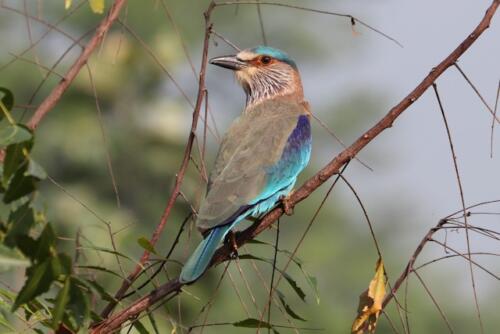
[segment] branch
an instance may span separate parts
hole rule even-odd
[[[37,109],[27,124],[30,129],[35,129],[48,112],[52,110],[58,102],[64,93],[69,87],[82,68],[87,62],[89,58],[98,45],[101,43],[105,35],[118,16],[126,0],[116,0],[113,4],[106,17],[101,22],[93,36],[86,46],[81,54],[58,84],[45,99]]]
[[[370,142],[386,129],[391,127],[395,120],[410,106],[433,84],[436,79],[458,60],[461,55],[465,52],[490,25],[491,20],[500,4],[500,0],[493,0],[482,19],[473,32],[466,37],[464,41],[423,79],[421,83],[400,102],[395,106],[378,122],[361,136],[350,146],[344,150],[316,174],[308,180],[296,191],[292,195],[288,203],[293,207],[306,198],[332,176],[338,173],[340,168],[354,157]],[[91,333],[109,333],[118,329],[127,320],[136,318],[139,314],[167,296],[173,296],[180,292],[182,285],[178,279],[174,279],[154,290],[149,294],[135,301],[129,306],[92,328]],[[237,233],[236,241],[239,247],[244,244],[272,225],[284,212],[281,207],[277,207],[266,215],[263,219],[255,223],[244,231]],[[220,246],[213,259],[210,266],[214,266],[229,259],[231,249],[227,246]],[[406,277],[408,270],[405,270],[386,299],[384,306],[390,301]],[[426,235],[415,252],[414,257],[418,255],[430,236],[434,233],[436,228],[429,230],[430,235]],[[202,66],[206,65],[206,51],[208,40],[206,33]],[[206,17],[208,25],[208,15],[214,6],[212,2],[207,11]],[[200,74],[200,85],[204,84],[201,80],[204,73],[203,68]],[[410,259],[409,267],[415,261]],[[438,229],[443,222],[440,222],[437,227]]]
[[[447,223],[447,219],[441,219],[435,227],[431,228],[418,245],[407,264],[405,269],[395,283],[389,294],[386,296],[382,304],[382,309],[384,309],[389,302],[394,298],[396,293],[402,284],[414,270],[414,264],[417,258],[423,249],[427,242],[431,240],[433,235],[443,227],[443,225]]]
[[[199,76],[197,99],[193,112],[193,118],[191,128],[182,163],[176,177],[175,185],[161,218],[160,222],[154,231],[150,241],[152,245],[156,244],[167,222],[169,216],[178,196],[180,195],[182,183],[190,160],[192,148],[196,135],[195,134],[204,97],[206,95],[205,80],[206,67],[208,62],[208,56],[209,40],[212,28],[210,21],[210,16],[212,11],[215,7],[215,3],[211,2],[208,8],[204,14],[205,18],[205,35],[201,65]],[[101,314],[103,318],[107,317],[116,305],[116,304],[125,294],[128,289],[141,272],[150,256],[150,252],[145,250],[139,262],[132,273],[123,281],[121,286],[115,295],[114,301],[109,302]]]

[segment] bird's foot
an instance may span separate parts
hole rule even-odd
[[[238,258],[238,246],[236,240],[235,234],[233,231],[229,231],[227,235],[226,236],[224,243],[230,246],[231,251],[229,255],[231,259],[235,259]]]
[[[291,202],[290,198],[293,192],[292,192],[285,196],[281,196],[280,199],[282,207],[286,215],[290,216],[293,215],[293,206]]]

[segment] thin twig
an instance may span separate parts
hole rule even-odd
[[[366,220],[369,227],[370,233],[376,249],[379,258],[382,259],[382,257],[381,250],[376,237],[375,234],[374,229],[364,205],[356,191],[350,182],[341,174],[340,173],[340,177],[349,188],[355,197],[361,208],[363,212],[363,214]]]
[[[278,219],[276,223],[276,236],[274,248],[273,262],[272,269],[271,279],[270,283],[270,287],[274,287],[274,281],[276,269],[277,257],[279,244],[280,224],[280,219]],[[267,319],[268,323],[271,323],[271,313],[273,294],[273,289],[271,288],[269,292],[268,303],[268,310]],[[271,328],[268,328],[268,333],[270,334],[271,332]]]
[[[476,286],[473,268],[472,263],[470,242],[466,209],[465,199],[464,192],[459,171],[459,168],[450,130],[442,103],[437,87],[435,82],[432,86],[434,91],[444,123],[451,152],[453,164],[459,190],[460,199],[463,210],[464,218],[465,231],[467,251],[469,259],[469,268],[474,298],[476,309],[481,331],[482,334],[484,331],[478,299],[477,295]],[[460,69],[456,63],[455,62],[455,66]]]
[[[422,239],[413,253],[404,270],[396,281],[393,287],[385,298],[382,305],[383,310],[389,302],[394,298],[395,294],[399,289],[401,285],[407,278],[412,271],[414,263],[426,244],[430,241],[434,233],[440,230],[445,223],[446,225],[447,220],[441,219],[435,227],[431,228],[427,233]]]
[[[217,6],[237,5],[266,5],[280,7],[284,7],[299,10],[328,15],[341,17],[348,18],[350,23],[356,22],[389,40],[401,47],[404,47],[399,41],[378,29],[377,29],[361,20],[349,14],[339,13],[323,10],[293,5],[283,3],[264,1],[226,1],[222,2],[217,2]]]
[[[468,254],[463,253],[465,254],[459,253],[461,254],[451,254],[434,259],[426,262],[414,268],[414,271],[416,271],[431,264],[447,259],[459,257],[464,257]],[[483,252],[475,252],[470,254],[475,255],[483,255],[496,256],[500,256],[500,254],[495,253]]]
[[[440,245],[448,250],[465,259],[469,264],[474,265],[497,280],[498,281],[500,281],[500,276],[497,275],[475,261],[468,258],[469,254],[467,253],[464,255],[458,251],[451,247],[435,239],[430,238],[432,239],[428,240],[431,241],[439,245]]]
[[[447,327],[450,333],[454,333],[453,329],[451,325],[444,312],[426,284],[422,278],[414,268],[413,272],[420,282],[421,284],[424,288],[428,295],[431,299],[433,303],[436,307]]]
[[[104,36],[118,17],[121,9],[126,1],[124,0],[115,0],[109,11],[107,16],[103,19],[92,38],[85,47],[81,54],[65,75],[65,76],[44,100],[35,112],[27,124],[31,129],[35,129],[48,112],[52,110],[80,71],[82,67],[86,64],[89,58],[95,49],[101,42]]]
[[[240,48],[223,36],[214,30],[211,32],[217,37],[233,48],[235,51],[240,52],[241,50],[241,48]]]
[[[115,195],[117,207],[120,208],[120,198],[118,184],[115,175],[110,152],[109,145],[105,128],[103,116],[99,101],[96,84],[93,78],[92,72],[89,64],[87,62],[86,66],[95,102],[97,112],[98,120],[100,126],[101,138],[103,142],[104,149],[106,161],[106,164],[111,181],[113,191]]]
[[[80,46],[83,50],[83,46],[81,45],[81,41],[95,29],[93,28],[82,35],[69,46],[54,63],[50,68],[52,71],[56,68],[75,46]],[[33,92],[28,101],[28,105],[34,102],[36,96],[43,86],[47,81],[51,73],[47,72]],[[22,121],[25,115],[29,108],[25,108],[19,120]]]
[[[498,118],[493,110],[488,104],[482,95],[477,88],[472,82],[461,68],[456,62],[454,65],[458,70],[463,77],[471,87],[475,93],[479,98],[484,105],[498,123],[500,123],[500,119]]]
[[[497,90],[494,108],[494,112],[492,118],[491,132],[490,139],[490,157],[493,158],[494,135],[495,122],[498,108],[498,103],[500,95],[500,81],[499,79]]]
[[[21,56],[27,53],[37,45],[53,30],[70,39],[74,42],[75,40],[74,38],[63,30],[58,28],[57,26],[77,11],[85,2],[84,0],[78,4],[72,9],[68,11],[55,23],[51,24],[37,17],[30,15],[11,7],[6,6],[2,3],[0,3],[0,8],[2,8],[27,17],[44,25],[48,27],[48,28],[37,40],[30,44],[30,46],[17,55]],[[0,66],[0,72],[6,68],[16,61],[15,58]]]
[[[317,116],[313,113],[311,112],[312,117],[316,120],[321,127],[339,143],[344,149],[348,147],[347,146],[331,129],[327,126],[325,122],[324,122]],[[353,158],[356,160],[362,165],[368,169],[368,170],[373,171],[373,170],[369,165],[362,161],[357,157]]]
[[[259,0],[257,0],[257,5],[256,5],[259,22],[260,27],[262,36],[262,40],[264,45],[268,45],[264,25],[261,8],[260,5]]]

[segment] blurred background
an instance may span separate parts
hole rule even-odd
[[[141,237],[149,238],[163,211],[182,158],[191,123],[204,31],[203,13],[209,1],[130,1],[120,17],[123,24],[115,24],[89,62],[96,93],[85,67],[63,97],[37,129],[34,156],[51,177],[42,184],[38,204],[46,209],[46,217],[55,224],[61,246],[74,253],[77,234],[82,264],[105,267],[119,274],[93,273],[95,279],[113,294],[124,276],[132,270],[143,251],[137,240]],[[404,47],[358,24],[352,29],[349,19],[281,7],[259,6],[267,44],[287,51],[298,65],[313,112],[348,145],[384,115],[469,34],[482,17],[490,1],[386,1],[290,1],[286,3],[352,15],[398,40]],[[462,208],[446,133],[433,90],[428,91],[358,156],[371,170],[354,160],[344,173],[361,198],[371,220],[392,283],[399,276],[421,239],[440,219]],[[289,318],[274,305],[272,323],[323,330],[327,333],[346,333],[355,319],[359,295],[366,289],[374,271],[377,255],[363,212],[349,188],[340,182],[330,195],[299,250],[303,271],[293,263],[287,272],[305,294],[305,303],[284,279],[279,288],[291,308],[307,322]],[[80,49],[69,37],[86,41],[103,16],[92,12],[86,1],[75,1],[67,11],[63,1],[4,0],[0,7],[0,85],[12,90],[16,98],[15,118],[26,121],[80,53]],[[271,279],[271,265],[262,261],[241,260],[239,266],[232,262],[219,288],[222,264],[178,297],[153,312],[161,332],[184,333],[188,326],[204,323],[231,323],[248,318],[258,318],[267,301],[266,287]],[[500,135],[496,135],[490,153],[491,115],[457,69],[451,68],[437,81],[456,150],[466,205],[500,199]],[[456,333],[479,333],[468,262],[455,256],[422,268],[419,273]],[[244,106],[244,94],[229,71],[209,66],[207,72],[209,102],[206,165],[210,171],[221,135]],[[491,26],[458,62],[489,105],[493,108],[500,78],[500,23],[497,16]],[[256,5],[219,6],[213,13],[214,30],[242,49],[264,43]],[[407,307],[411,333],[447,333],[446,324],[418,279],[409,279]],[[197,206],[206,186],[192,162],[181,189],[187,200],[179,198],[156,251],[165,255],[191,206]],[[328,189],[326,184],[297,206],[293,216],[281,218],[279,248],[292,251]],[[496,332],[500,289],[498,280],[476,267],[474,271],[480,308],[486,334]],[[299,180],[299,185],[342,150],[342,146],[315,121],[312,161]],[[469,219],[469,223],[500,231],[500,204],[479,207]],[[200,238],[191,221],[171,259],[184,261]],[[472,252],[500,253],[499,241],[471,233]],[[459,229],[436,235],[459,252],[466,252],[465,234]],[[273,258],[272,246],[251,243],[240,251],[266,259]],[[419,264],[447,255],[443,247],[429,242],[419,260]],[[213,35],[208,57],[234,53],[232,47]],[[16,290],[22,286],[24,270],[0,274],[1,281]],[[500,272],[497,256],[477,255],[474,260],[498,276]],[[202,333],[250,333],[256,330],[229,326],[206,326]],[[172,261],[154,283],[159,285],[180,270],[179,264]],[[404,333],[394,302],[387,311],[398,332]],[[97,247],[112,248],[111,237],[122,257],[98,251]],[[391,333],[391,324],[382,316],[378,333]],[[274,243],[275,229],[258,236],[260,241]],[[287,263],[286,253],[278,254],[278,268]],[[55,70],[38,90],[48,70],[57,62]],[[212,300],[208,315],[200,312],[208,300]],[[309,332],[281,327],[280,333]],[[96,312],[106,304],[94,299]],[[197,132],[201,142],[204,126],[201,122]],[[109,164],[116,181],[117,196],[112,180]],[[48,32],[47,22],[58,27]],[[144,327],[151,329],[151,322],[143,320]],[[21,321],[18,329],[29,331]],[[200,161],[196,151],[192,160]]]

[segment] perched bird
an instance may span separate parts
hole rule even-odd
[[[185,264],[180,275],[180,282],[189,283],[198,279],[206,270],[217,248],[231,229],[248,216],[258,217],[271,209],[292,191],[298,175],[306,166],[310,158],[311,142],[310,114],[308,104],[304,99],[301,80],[296,64],[285,52],[266,46],[259,46],[254,48],[244,50],[233,56],[216,57],[210,60],[211,64],[233,70],[238,81],[246,92],[246,105],[240,117],[234,121],[223,138],[208,184],[206,196],[200,206],[196,224],[205,237]]]

